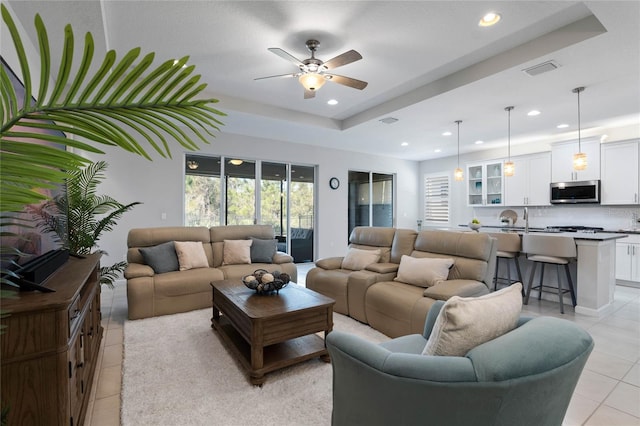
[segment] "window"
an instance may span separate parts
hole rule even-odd
[[[271,225],[278,240],[278,250],[292,254],[296,262],[313,261],[313,238],[315,199],[315,167],[288,163],[278,163],[229,157],[211,157],[199,155],[187,154],[185,158],[185,225],[192,226],[241,225],[257,223]]]
[[[185,183],[185,226],[202,226],[209,227],[221,224],[221,190],[220,157],[187,156],[186,164]]]
[[[434,175],[425,175],[424,182],[424,198],[425,202],[424,211],[424,221],[428,223],[444,224],[449,222],[449,193],[450,179],[449,175],[432,174]]]

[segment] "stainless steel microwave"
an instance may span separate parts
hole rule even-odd
[[[550,202],[553,204],[569,204],[590,203],[595,204],[600,203],[600,180],[591,180],[589,181],[575,181],[551,183],[551,197]]]

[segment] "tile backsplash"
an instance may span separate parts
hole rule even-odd
[[[639,223],[632,224],[634,217],[640,215],[640,206],[613,206],[591,205],[580,205],[576,206],[555,206],[529,207],[529,227],[561,226],[584,226],[601,227],[607,230],[618,230],[633,227],[640,227]],[[501,225],[500,216],[504,210],[513,210],[517,215],[515,226],[524,226],[523,207],[482,207],[473,209],[473,217],[478,218],[483,225]]]

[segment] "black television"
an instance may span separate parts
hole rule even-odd
[[[59,216],[61,223],[66,224],[67,212],[54,210],[44,201],[38,204],[26,206],[21,213],[2,213],[2,225],[0,229],[0,243],[1,249],[0,264],[5,284],[16,286],[23,290],[53,291],[41,285],[47,277],[66,262],[68,258],[67,241],[65,237],[60,238],[56,233],[43,230],[38,224],[38,215],[32,213],[37,209],[48,208],[47,214]],[[25,99],[25,89],[23,84],[7,63],[4,58],[0,56],[1,65],[16,93],[20,109]],[[50,199],[60,194],[64,194],[64,187],[60,185],[53,189],[36,189]],[[43,144],[66,151],[66,145],[35,139],[22,139],[21,142]],[[41,132],[66,137],[63,132],[42,129]],[[33,127],[28,130],[34,132]],[[31,102],[36,102],[32,97]]]

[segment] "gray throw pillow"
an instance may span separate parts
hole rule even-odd
[[[252,237],[251,236],[252,244],[250,249],[251,263],[272,263],[277,250],[277,240],[273,239],[265,240]]]
[[[156,274],[179,270],[179,263],[175,248],[174,241],[163,243],[152,247],[140,248],[139,250],[146,264],[152,268]]]

